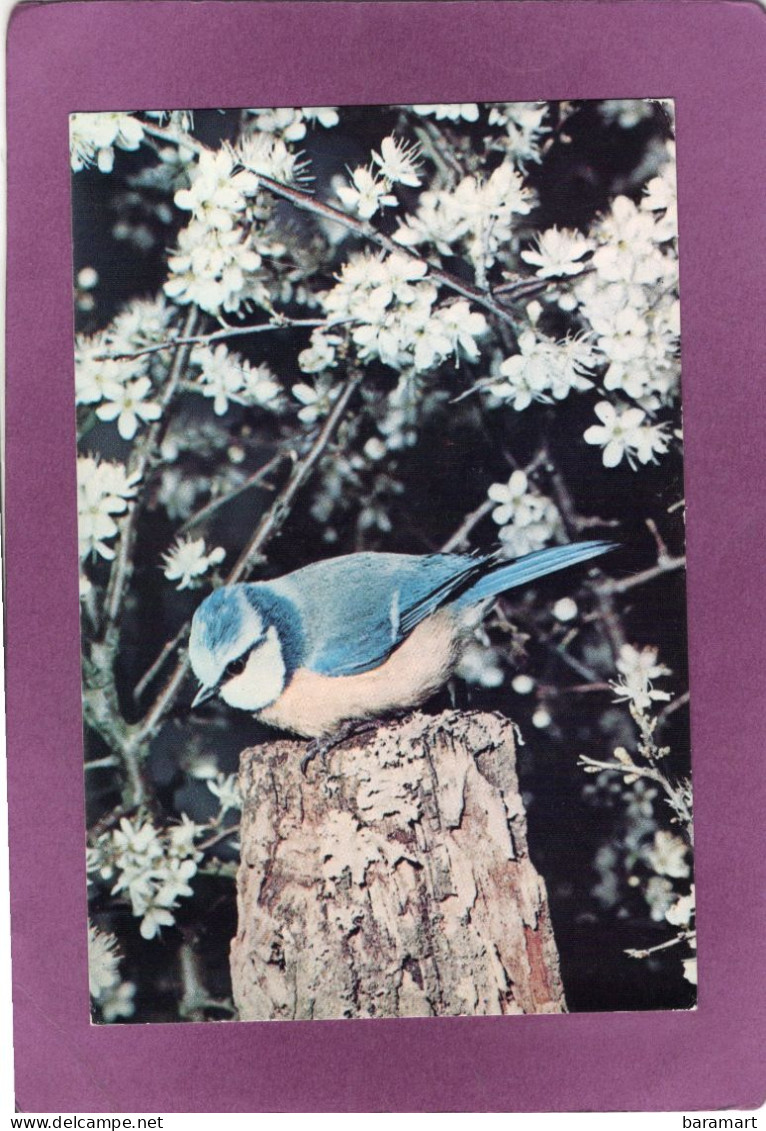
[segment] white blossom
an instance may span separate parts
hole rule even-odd
[[[309,347],[300,352],[298,359],[298,363],[302,371],[308,373],[319,373],[336,366],[336,350],[342,340],[339,336],[326,333],[321,328],[313,331]]]
[[[510,161],[505,160],[495,169],[485,182],[472,175],[463,179],[453,191],[428,191],[421,194],[418,203],[418,211],[399,228],[393,238],[408,247],[431,243],[444,255],[455,254],[455,244],[462,244],[473,263],[483,272],[493,265],[501,248],[505,248],[512,239],[514,218],[530,212],[534,197]]]
[[[334,106],[321,106],[317,107],[302,107],[301,110],[304,117],[308,121],[313,122],[317,122],[325,128],[331,128],[335,126],[339,123],[339,119],[338,108]]]
[[[280,108],[275,109],[269,108],[251,109],[246,112],[254,116],[253,126],[260,132],[277,136],[287,142],[301,141],[306,136],[306,123],[317,123],[328,129],[337,125],[339,121],[338,108],[330,105],[320,107]]]
[[[269,298],[267,290],[259,274],[262,258],[253,233],[235,226],[228,230],[213,228],[193,219],[190,224],[179,232],[177,250],[170,255],[168,262],[170,274],[164,285],[165,294],[181,304],[195,303],[208,313],[217,314],[220,310],[235,311],[245,299],[251,299],[260,305],[268,305]]]
[[[578,608],[576,602],[567,596],[558,600],[554,605],[552,611],[555,618],[563,623],[567,623],[575,619],[578,613]]]
[[[211,569],[222,562],[225,557],[225,550],[221,547],[216,547],[208,552],[204,539],[179,538],[170,549],[163,554],[163,572],[167,580],[178,582],[176,589],[181,590],[198,586],[203,576]]]
[[[346,209],[356,213],[361,219],[370,219],[380,208],[397,206],[397,198],[388,192],[388,182],[383,179],[379,180],[367,167],[359,166],[351,172],[351,185],[340,184],[335,191]]]
[[[104,991],[110,989],[120,981],[119,968],[121,957],[116,937],[112,933],[101,931],[89,922],[88,929],[88,967],[90,996],[98,1001]]]
[[[229,151],[233,160],[243,166],[246,171],[257,179],[259,175],[269,177],[280,182],[288,184],[302,179],[304,168],[304,162],[300,155],[291,151],[282,139],[266,133],[245,136]]]
[[[536,248],[521,251],[521,259],[537,268],[535,275],[541,278],[576,275],[582,271],[585,265],[584,258],[595,250],[594,241],[568,229],[560,230],[555,226],[544,231],[537,237]]]
[[[113,516],[125,513],[129,501],[135,497],[140,476],[136,473],[129,475],[123,465],[116,462],[101,462],[93,456],[79,456],[77,462],[78,498],[78,529],[80,560],[92,555],[111,560],[116,556],[113,547],[107,544],[117,535],[119,529]]]
[[[605,467],[616,467],[625,456],[631,466],[635,467],[630,455],[636,454],[642,442],[639,430],[646,420],[645,413],[640,409],[627,407],[620,410],[608,401],[601,401],[596,405],[594,411],[602,424],[590,426],[583,435],[586,443],[600,446],[604,449],[602,458]]]
[[[395,369],[414,368],[418,373],[430,370],[451,355],[476,360],[480,354],[476,340],[487,331],[486,319],[463,299],[439,304],[437,289],[427,276],[427,267],[424,262],[402,253],[387,255],[352,254],[342,268],[335,287],[321,297],[322,306],[334,322],[352,322],[351,336],[361,360],[367,361],[376,358]],[[310,353],[303,361],[313,369],[317,362]]]
[[[490,108],[488,119],[490,125],[504,127],[506,135],[503,141],[503,146],[511,159],[522,168],[529,162],[541,163],[542,155],[541,146],[546,134],[550,133],[550,128],[543,124],[548,112],[548,104],[544,102],[518,103],[497,103]]]
[[[96,415],[103,421],[116,421],[120,436],[125,440],[133,439],[141,423],[157,420],[161,415],[161,407],[157,402],[146,399],[152,391],[151,380],[145,376],[126,383],[111,381],[104,384],[103,391],[104,402],[96,409]]]
[[[136,984],[130,981],[123,981],[103,992],[99,1000],[99,1004],[104,1021],[108,1023],[112,1023],[121,1017],[132,1017],[135,1012],[134,998],[137,990]]]
[[[213,779],[207,779],[206,784],[211,793],[218,798],[220,806],[219,820],[230,810],[239,810],[242,806],[242,801],[238,785],[238,779],[235,773],[227,775],[220,773]]]
[[[538,337],[533,329],[520,333],[518,340],[519,353],[504,360],[498,369],[503,380],[490,382],[488,386],[490,392],[501,401],[508,401],[516,411],[522,411],[534,401],[545,403],[563,399],[573,390],[582,391],[592,388],[592,382],[583,373],[596,364],[593,354],[583,339],[570,338],[558,343]]]
[[[423,116],[432,116],[439,120],[447,120],[455,122],[462,120],[469,122],[477,122],[479,115],[479,109],[477,103],[424,104],[413,105],[412,109],[417,113]]]
[[[689,876],[690,870],[686,859],[687,855],[687,846],[681,839],[664,830],[658,830],[655,834],[653,844],[646,852],[646,859],[656,873],[673,878],[685,878]]]
[[[328,379],[319,377],[312,386],[302,381],[292,387],[292,394],[303,406],[298,413],[298,417],[303,423],[312,424],[322,417],[328,414],[334,402],[340,394],[341,386],[332,384]]]
[[[696,899],[695,894],[695,885],[692,883],[690,893],[683,896],[679,896],[665,912],[665,919],[674,926],[685,927],[689,927],[695,914]]]
[[[302,109],[283,107],[279,108],[249,108],[248,113],[254,116],[253,124],[256,130],[269,134],[277,135],[289,142],[301,141],[305,136],[306,132],[305,118]]]
[[[111,893],[126,892],[131,904],[133,915],[141,919],[140,932],[145,939],[154,939],[163,926],[171,926],[175,921],[174,913],[178,899],[192,895],[190,881],[196,873],[202,854],[193,844],[193,839],[202,829],[185,817],[180,832],[155,827],[151,822],[121,818],[120,827],[111,833],[110,842],[103,850],[117,877]]]
[[[131,380],[143,372],[144,364],[142,360],[118,360],[105,356],[113,352],[114,343],[112,336],[103,331],[90,336],[78,335],[75,342],[75,402],[79,405],[100,403],[105,395],[105,389],[109,386],[118,385]]]
[[[95,164],[101,173],[112,173],[115,147],[124,150],[136,150],[144,137],[144,128],[140,121],[131,114],[123,113],[99,112],[95,113],[75,113],[70,115],[70,154],[72,170],[76,172]]]
[[[230,402],[266,404],[278,395],[279,387],[273,380],[267,366],[252,368],[246,361],[228,350],[225,344],[221,343],[213,348],[206,344],[196,344],[190,358],[191,364],[200,368],[199,381],[194,387],[205,397],[212,399],[215,414],[221,416],[228,410]]]
[[[660,242],[677,239],[678,232],[677,187],[675,169],[675,146],[673,142],[667,142],[668,160],[659,173],[646,184],[640,206],[641,210],[655,214],[655,239]]]
[[[382,139],[380,153],[374,151],[372,155],[373,162],[378,165],[383,176],[389,183],[399,183],[412,187],[418,187],[421,182],[418,159],[420,151],[419,146],[402,141],[390,135]]]
[[[488,488],[488,497],[499,505],[492,511],[492,518],[501,528],[499,535],[505,552],[510,556],[517,557],[541,548],[557,533],[559,525],[558,511],[550,498],[530,492],[527,477],[523,471],[515,470],[506,484],[494,483]]]
[[[652,681],[671,674],[666,666],[657,662],[658,652],[657,648],[647,646],[640,650],[629,644],[623,644],[616,665],[621,678],[611,685],[617,693],[616,702],[625,701],[631,702],[639,711],[647,711],[655,701],[669,701],[671,697],[669,693],[655,688]]]
[[[194,219],[208,227],[229,231],[234,225],[236,216],[246,208],[248,196],[255,192],[258,183],[256,175],[246,169],[235,174],[235,157],[225,147],[216,151],[203,150],[200,154],[198,163],[192,174],[190,187],[175,192],[175,203],[180,208],[191,212]]]

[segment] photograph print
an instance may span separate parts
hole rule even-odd
[[[694,1009],[697,979],[685,591],[683,453],[674,108],[669,99],[97,112],[70,115],[75,339],[73,396],[76,418],[90,1016],[97,1024],[449,1016]]]

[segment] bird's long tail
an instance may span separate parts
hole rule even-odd
[[[551,573],[599,556],[617,547],[618,543],[606,540],[594,540],[563,545],[536,551],[510,562],[493,562],[483,576],[459,597],[458,606],[469,605],[496,596],[503,592]]]

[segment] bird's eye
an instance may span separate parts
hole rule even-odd
[[[230,662],[225,669],[225,674],[227,678],[238,676],[240,674],[245,670],[247,662],[247,657],[243,656]]]

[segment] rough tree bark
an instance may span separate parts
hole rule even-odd
[[[435,717],[418,713],[346,742],[301,773],[305,743],[286,740],[242,752],[240,776],[243,804],[238,892],[239,929],[230,951],[234,998],[242,1020],[565,1012],[566,1008],[544,885],[528,856],[525,818],[516,775],[513,724],[497,714],[447,712]]]

